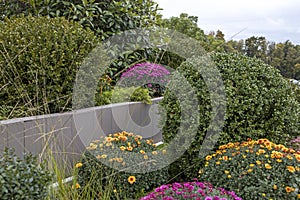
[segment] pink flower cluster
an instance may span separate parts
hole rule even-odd
[[[171,184],[163,185],[155,189],[155,191],[140,199],[141,200],[178,200],[182,199],[209,200],[242,200],[242,198],[238,197],[235,193],[234,191],[227,191],[223,188],[219,188],[215,189],[210,183],[202,182],[198,182],[196,178],[194,182],[176,183],[178,182]]]
[[[127,72],[122,73],[121,78],[132,78],[138,80],[145,78],[143,79],[151,80],[155,79],[156,81],[158,80],[163,83],[166,81],[166,76],[170,75],[170,72],[166,68],[159,64],[144,62],[145,63],[140,63],[133,66],[126,71]]]

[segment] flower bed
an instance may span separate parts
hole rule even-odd
[[[142,140],[141,136],[123,131],[123,132],[112,134],[106,137],[102,137],[98,140],[93,141],[87,148],[88,151],[84,154],[82,161],[75,166],[78,170],[77,182],[74,182],[73,188],[79,189],[83,191],[87,188],[93,193],[98,194],[98,198],[105,198],[103,191],[110,187],[112,191],[109,196],[110,199],[117,199],[132,198],[136,199],[141,193],[150,191],[154,188],[164,183],[167,179],[168,174],[166,169],[160,169],[156,170],[156,165],[161,156],[159,155],[164,152],[158,151],[152,140]]]
[[[293,199],[300,198],[300,193],[299,189],[300,181],[300,153],[292,149],[280,144],[275,144],[266,139],[260,139],[256,141],[252,140],[240,143],[238,142],[220,146],[216,152],[206,157],[205,167],[199,171],[200,175],[200,180],[208,181],[217,186],[221,186],[230,190],[234,190],[240,196],[245,199]]]
[[[192,182],[178,183],[176,182],[171,184],[163,185],[155,189],[155,191],[140,199],[141,200],[161,200],[159,199],[168,200],[193,199],[199,200],[203,199],[208,200],[242,200],[241,198],[236,195],[234,191],[227,191],[223,188],[214,188],[210,183],[204,182],[200,182],[196,179]]]

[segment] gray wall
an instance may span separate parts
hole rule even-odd
[[[71,166],[78,160],[88,144],[94,139],[98,139],[101,135],[105,135],[125,130],[126,131],[142,135],[145,138],[152,138],[156,142],[161,141],[161,133],[159,127],[158,103],[162,98],[155,98],[152,105],[148,105],[138,102],[132,102],[122,103],[90,108],[66,113],[46,115],[0,121],[0,153],[6,147],[15,148],[16,154],[23,159],[23,153],[30,152],[42,159],[50,152],[58,163],[60,166]]]

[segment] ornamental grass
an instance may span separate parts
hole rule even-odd
[[[220,146],[219,149],[212,154],[207,156],[204,168],[199,170],[200,176],[199,174],[200,180],[204,180],[210,182],[214,185],[219,187],[221,186],[229,190],[234,190],[238,195],[244,199],[265,199],[272,200],[293,199],[300,199],[300,193],[299,189],[300,183],[300,152],[282,145],[273,143],[267,139],[252,140],[248,138],[248,141],[242,142],[230,143]]]

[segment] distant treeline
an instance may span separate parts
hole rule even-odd
[[[220,52],[237,52],[241,53],[250,57],[255,57],[262,60],[267,64],[271,65],[280,70],[281,73],[284,77],[299,80],[300,78],[300,45],[296,45],[288,40],[284,42],[277,43],[268,41],[264,36],[257,37],[253,36],[247,39],[238,41],[234,40],[225,41],[224,34],[219,30],[215,31],[217,32],[211,31],[207,36],[202,29],[198,27],[197,23],[199,18],[195,16],[190,16],[187,14],[183,13],[178,17],[172,17],[168,19],[163,19],[163,26],[174,29],[198,40],[202,41],[203,47],[209,52],[213,51]]]

